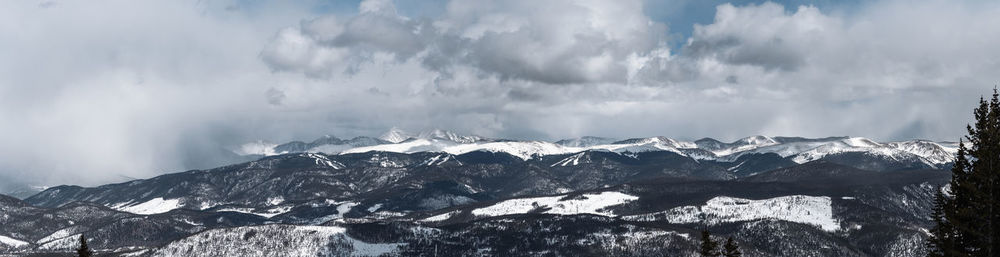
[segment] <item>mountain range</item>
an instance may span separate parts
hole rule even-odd
[[[304,256],[695,256],[699,230],[707,228],[718,236],[733,236],[747,256],[921,256],[934,193],[947,183],[956,143],[923,141],[878,142],[860,137],[807,138],[752,136],[728,143],[708,138],[691,142],[662,137],[622,139],[584,137],[553,142],[494,139],[436,130],[422,133],[409,133],[395,129],[378,138],[358,137],[346,140],[328,136],[313,141],[278,144],[254,142],[234,151],[255,160],[211,169],[188,171],[96,187],[55,186],[26,198],[0,197],[0,254],[35,255],[69,253],[82,233],[101,254],[127,256],[225,256],[248,255]]]
[[[244,144],[235,153],[242,155],[257,155],[266,156],[293,153],[305,153],[344,154],[376,151],[401,153],[440,152],[454,155],[477,151],[502,152],[524,159],[589,151],[605,151],[619,153],[633,153],[651,151],[669,151],[698,160],[731,162],[746,154],[760,154],[773,153],[798,163],[802,163],[825,158],[849,158],[856,155],[864,155],[911,168],[941,168],[950,162],[958,148],[956,142],[936,142],[925,140],[916,140],[889,142],[878,142],[862,137],[836,137],[818,138],[750,136],[728,143],[710,138],[705,138],[693,141],[683,141],[660,136],[643,138],[633,138],[621,140],[601,137],[584,137],[560,140],[555,142],[497,139],[461,134],[438,129],[417,133],[410,133],[394,128],[377,138],[359,137],[344,140],[331,136],[324,136],[309,143],[294,141],[282,144],[271,144],[260,142]]]

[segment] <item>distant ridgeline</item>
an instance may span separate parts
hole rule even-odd
[[[436,152],[457,155],[477,151],[506,153],[522,159],[529,159],[537,157],[599,151],[629,154],[644,152],[667,151],[698,160],[732,162],[745,155],[773,153],[799,164],[820,159],[840,160],[853,166],[872,170],[938,168],[945,168],[951,163],[958,148],[958,142],[936,142],[925,140],[915,140],[891,142],[877,142],[863,137],[837,137],[817,138],[750,136],[727,144],[711,138],[705,138],[691,142],[662,137],[634,138],[621,140],[601,137],[585,137],[560,140],[555,142],[494,139],[477,136],[464,135],[442,130],[435,130],[418,133],[410,133],[394,128],[377,138],[359,137],[345,140],[330,136],[325,136],[308,143],[297,141],[280,144],[274,144],[261,141],[242,145],[233,152],[240,155],[258,155],[267,156],[294,153],[322,153],[332,155],[371,152],[417,153],[422,152]],[[885,167],[869,167],[853,161],[862,157],[880,159],[885,163],[870,163],[874,165],[892,163]]]
[[[324,137],[312,142],[292,142],[278,145],[259,142],[242,146],[235,152],[257,158],[253,161],[206,170],[195,170],[98,187],[56,186],[22,200],[0,196],[0,253],[23,255],[31,253],[72,253],[82,233],[99,256],[110,252],[142,256],[434,256],[692,256],[699,251],[702,230],[709,229],[719,243],[730,237],[744,256],[923,256],[935,192],[948,182],[957,143],[923,141],[879,142],[857,137],[804,138],[754,136],[727,143],[708,138],[690,142],[658,137],[618,140],[590,136],[553,142],[505,140],[463,135],[439,130],[414,134],[394,130],[379,138],[358,137],[351,139]]]

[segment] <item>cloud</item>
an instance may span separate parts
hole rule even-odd
[[[624,83],[627,79],[630,58],[649,55],[654,51],[664,51],[666,26],[653,22],[642,14],[642,1],[632,0],[612,3],[601,1],[509,1],[502,3],[487,1],[456,1],[448,3],[445,13],[437,19],[413,19],[399,15],[391,3],[384,1],[362,1],[358,15],[343,20],[329,16],[306,21],[299,27],[283,30],[262,54],[265,61],[275,70],[301,72],[310,76],[325,77],[339,75],[349,75],[357,71],[358,63],[370,60],[374,53],[392,54],[399,62],[417,57],[428,71],[449,75],[456,69],[469,67],[486,76],[493,76],[506,80],[523,80],[548,84],[563,84],[605,82]]]
[[[414,127],[443,126],[506,136],[520,136],[512,127],[534,127],[533,135],[556,137],[596,134],[612,136],[659,135],[737,137],[753,133],[821,136],[849,134],[891,139],[914,137],[954,140],[961,132],[961,125],[968,117],[946,115],[943,109],[961,113],[970,105],[946,99],[973,98],[992,83],[987,74],[997,66],[981,56],[1000,55],[985,42],[1000,42],[995,32],[981,26],[994,20],[997,5],[976,3],[882,1],[861,6],[856,13],[825,13],[814,6],[784,6],[777,4],[719,5],[713,23],[695,26],[691,38],[675,53],[670,52],[666,26],[644,16],[641,1],[609,6],[586,1],[536,3],[516,1],[501,4],[470,1],[450,1],[441,17],[414,19],[392,12],[379,12],[382,18],[397,21],[399,36],[378,35],[379,40],[354,37],[339,45],[313,44],[321,49],[366,54],[362,58],[311,57],[366,65],[321,70],[357,82],[366,80],[354,75],[364,69],[408,69],[407,73],[393,74],[394,80],[409,75],[416,82],[403,86],[379,85],[380,91],[392,96],[434,99],[399,108],[429,115],[425,122],[410,123]],[[289,29],[312,38],[341,38],[348,34],[341,30],[316,31],[308,28],[327,19],[318,18]],[[447,118],[449,113],[471,112],[494,118],[472,122]],[[372,23],[363,10],[358,16],[341,19],[336,24]],[[383,38],[406,38],[412,47],[393,47],[379,42]],[[308,65],[282,70],[310,74]],[[605,124],[635,124],[626,131]],[[916,27],[911,17],[923,17]],[[893,109],[908,113],[900,117]],[[372,58],[382,53],[388,58]],[[916,131],[913,124],[923,124]]]
[[[996,32],[983,28],[979,25],[995,21],[996,5],[974,6],[956,5],[952,3],[930,1],[913,4],[894,1],[885,1],[869,6],[862,12],[850,17],[828,15],[813,7],[801,6],[792,11],[773,3],[738,7],[727,4],[719,5],[714,24],[696,25],[693,35],[680,58],[694,63],[702,77],[733,75],[740,78],[758,78],[767,79],[751,86],[759,89],[792,90],[807,96],[830,94],[834,100],[850,100],[889,94],[902,90],[934,90],[962,87],[961,79],[971,78],[970,70],[981,69],[977,74],[982,74],[994,64],[984,60],[996,58],[1000,53],[991,49],[988,42],[997,42],[1000,38]]]
[[[88,184],[130,177],[141,177],[188,168],[186,157],[205,144],[193,141],[211,138],[211,144],[240,141],[244,138],[211,137],[206,134],[233,125],[248,114],[247,110],[260,110],[269,70],[255,56],[277,29],[297,20],[308,13],[293,6],[274,5],[273,16],[253,16],[247,13],[225,11],[226,2],[206,4],[195,1],[140,2],[109,0],[98,3],[65,1],[52,1],[40,6],[34,1],[13,1],[0,4],[0,33],[12,36],[0,44],[0,125],[0,174],[35,183],[65,183]],[[235,137],[247,132],[238,130],[229,132]]]
[[[494,137],[549,139],[588,135],[616,137],[663,136],[692,139],[708,136],[729,140],[753,134],[812,136],[855,135],[884,140],[914,138],[957,140],[977,96],[986,93],[997,80],[1000,34],[991,24],[1000,24],[1000,5],[989,2],[903,1],[886,0],[862,4],[853,12],[831,12],[818,7],[771,4],[717,5],[713,21],[692,27],[690,38],[673,39],[667,26],[646,15],[648,4],[641,1],[449,1],[431,15],[414,15],[390,1],[364,1],[353,10],[317,13],[311,2],[103,1],[99,4],[56,1],[43,3],[18,1],[0,3],[0,33],[16,36],[0,41],[0,151],[0,174],[52,183],[96,184],[121,176],[144,177],[186,169],[208,167],[232,157],[222,148],[260,139],[272,141],[308,140],[328,133],[337,136],[376,135],[393,126],[414,130],[442,128]]]
[[[692,39],[685,49],[690,56],[696,58],[712,58],[729,64],[758,66],[767,69],[780,69],[784,71],[792,71],[805,64],[809,49],[834,39],[841,27],[840,20],[822,14],[817,8],[809,6],[801,6],[793,13],[786,16],[784,6],[769,2],[758,6],[736,7],[730,4],[725,4],[718,6],[714,23],[707,25],[696,25]]]

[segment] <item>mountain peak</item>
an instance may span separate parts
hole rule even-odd
[[[410,133],[396,127],[393,127],[389,130],[377,138],[383,140],[393,143],[399,143],[404,141],[414,136]]]
[[[483,140],[486,138],[473,135],[462,135],[448,130],[438,129],[427,130],[416,134],[405,131],[396,127],[394,127],[377,138],[395,144],[404,142],[412,138],[423,139],[435,139],[452,141],[458,143],[472,143]]]
[[[478,136],[470,135],[461,135],[451,131],[439,129],[434,129],[427,131],[422,132],[416,137],[426,139],[440,139],[452,141],[458,143],[472,143],[483,140],[484,138]]]
[[[314,146],[329,144],[340,144],[343,140],[333,136],[329,135],[325,135],[321,137],[314,140],[311,144]]]
[[[709,138],[707,137],[695,141],[696,146],[699,148],[711,151],[713,151],[721,149],[728,147],[728,144],[722,142],[713,138]]]
[[[769,145],[778,143],[773,139],[769,137],[761,135],[757,135],[753,136],[747,137],[737,140],[734,144],[749,145]]]
[[[876,147],[881,146],[883,145],[867,138],[861,137],[848,137],[848,138],[841,141],[844,142],[844,143],[853,147]]]

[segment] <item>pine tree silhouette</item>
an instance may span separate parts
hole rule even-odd
[[[702,231],[701,236],[701,245],[699,253],[702,257],[719,257],[720,253],[718,249],[718,243],[711,239],[710,233],[707,229]]]
[[[722,256],[727,257],[741,257],[742,253],[740,252],[739,248],[735,243],[732,237],[733,236],[731,236],[727,238],[726,242],[723,247],[723,251]]]
[[[955,256],[949,253],[955,249],[955,239],[953,229],[949,221],[945,219],[945,211],[950,208],[949,204],[950,202],[943,193],[940,188],[935,195],[935,201],[932,213],[932,219],[937,225],[929,231],[933,235],[928,238],[926,245],[928,249],[928,257],[936,257]]]
[[[80,242],[80,246],[76,250],[79,257],[91,257],[93,253],[93,251],[88,247],[86,239],[82,233],[79,240]]]
[[[990,101],[981,98],[979,106],[974,110],[975,123],[966,127],[969,134],[960,142],[947,192],[936,192],[935,205],[931,217],[935,223],[927,242],[928,257],[975,256],[1000,256],[1000,103],[998,91],[994,88],[994,93]]]

